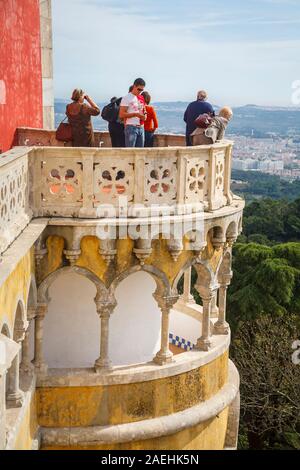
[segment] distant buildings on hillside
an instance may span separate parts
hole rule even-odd
[[[248,170],[257,171],[277,175],[290,180],[300,178],[300,143],[290,138],[280,138],[276,136],[269,138],[260,139],[242,136],[237,136],[232,136],[235,142],[232,168],[238,170]]]

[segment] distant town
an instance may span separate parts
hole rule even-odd
[[[289,180],[300,179],[300,139],[293,137],[282,137],[274,135],[268,138],[256,138],[251,136],[229,135],[235,141],[232,168],[236,170],[249,170],[276,175]]]

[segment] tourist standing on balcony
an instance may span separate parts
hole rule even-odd
[[[215,115],[214,110],[212,106],[207,100],[207,95],[206,91],[202,90],[197,93],[197,100],[190,103],[187,108],[184,114],[184,120],[186,124],[186,145],[191,146],[192,144],[190,136],[196,128],[195,121],[199,115],[206,113],[207,114]]]
[[[142,124],[146,119],[146,110],[143,102],[145,98],[139,97],[144,90],[145,82],[141,77],[135,80],[131,91],[122,99],[120,107],[120,112],[119,116],[121,120],[123,120],[125,127],[125,147],[144,147],[144,128]]]
[[[145,91],[145,92],[141,93],[145,100],[147,117],[144,123],[145,135],[145,147],[153,147],[154,139],[154,134],[156,130],[158,127],[158,122],[155,110],[153,106],[150,106],[151,98],[150,94],[149,93]]]
[[[223,107],[219,112],[217,116],[213,117],[211,122],[206,129],[202,128],[196,128],[194,132],[191,135],[192,145],[209,145],[213,144],[218,141],[224,140],[225,132],[226,128],[233,115],[233,110],[229,107]]]
[[[71,100],[74,101],[66,107],[66,112],[72,131],[73,147],[94,147],[95,145],[94,134],[91,120],[91,116],[96,116],[100,114],[100,109],[93,100],[80,89],[74,89]],[[83,102],[86,100],[87,103]]]

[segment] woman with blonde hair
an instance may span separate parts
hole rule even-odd
[[[233,112],[231,108],[226,106],[226,107],[221,108],[217,116],[213,117],[209,126],[205,129],[197,127],[191,135],[192,145],[209,145],[221,140],[224,139],[225,133],[226,128],[233,116]]]
[[[67,105],[66,112],[67,117],[72,130],[72,141],[74,147],[95,147],[94,135],[91,118],[91,116],[96,116],[100,114],[100,110],[96,103],[81,89],[75,88],[71,98],[73,102]]]

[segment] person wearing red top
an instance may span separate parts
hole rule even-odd
[[[146,115],[147,115],[146,119],[144,123],[145,135],[145,147],[153,147],[154,141],[154,134],[156,130],[158,127],[158,122],[155,110],[152,105],[151,107],[150,105],[151,97],[149,93],[145,91],[140,95],[144,98],[146,105]]]

